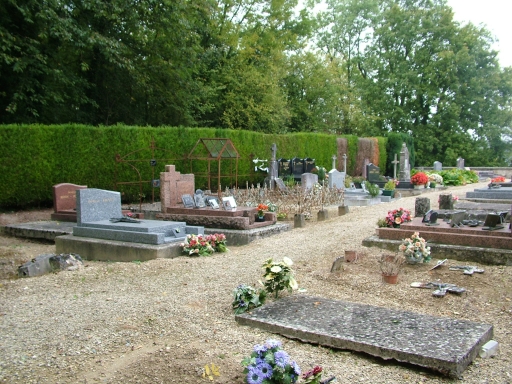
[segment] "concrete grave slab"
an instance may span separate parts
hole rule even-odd
[[[248,313],[235,316],[235,320],[242,325],[248,325],[291,338],[335,348],[354,350],[387,359],[392,359],[432,369],[452,377],[459,377],[466,368],[474,359],[483,345],[493,337],[493,329],[492,325],[448,318],[437,317],[399,310],[309,296],[291,295],[267,305],[255,309]]]

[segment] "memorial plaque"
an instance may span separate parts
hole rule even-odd
[[[195,194],[194,197],[195,206],[198,208],[202,208],[206,207],[206,204],[204,196],[201,194]]]
[[[76,191],[80,189],[84,189],[88,188],[85,186],[67,183],[62,183],[53,186],[53,193],[54,211],[59,212],[76,209]]]
[[[152,187],[155,188],[159,188],[160,186],[160,179],[153,179],[152,182]]]
[[[193,197],[189,194],[184,194],[186,195],[182,195],[182,201],[185,208],[193,208],[195,207],[195,203]]]
[[[236,209],[237,205],[235,200],[233,196],[229,196],[227,197],[223,197],[222,199],[223,205],[225,210],[232,210]]]
[[[219,209],[220,206],[219,205],[218,199],[214,197],[208,197],[206,198],[205,198],[207,205],[214,209]]]

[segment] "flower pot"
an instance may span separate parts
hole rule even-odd
[[[393,190],[383,190],[382,193],[383,196],[389,196],[393,198],[394,196],[395,191]]]
[[[263,216],[257,216],[255,220],[257,222],[263,222],[265,221],[265,217]]]
[[[345,258],[346,262],[352,262],[356,260],[357,259],[357,255],[356,251],[348,250],[346,250],[345,253]]]
[[[425,189],[425,185],[423,184],[419,185],[415,185],[413,186],[415,190],[416,189]]]
[[[397,284],[398,275],[392,275],[382,274],[382,279],[385,283],[392,284]]]
[[[406,262],[409,264],[418,264],[422,262],[423,260],[423,256],[421,255],[405,255]]]

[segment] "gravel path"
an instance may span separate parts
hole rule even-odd
[[[367,207],[350,207],[350,213],[321,222],[307,222],[307,226],[240,247],[231,247],[229,252],[205,258],[182,257],[138,263],[86,262],[84,269],[32,278],[0,281],[0,383],[202,383],[211,381],[200,376],[204,366],[212,363],[220,367],[220,376],[213,379],[217,383],[243,383],[240,361],[250,353],[253,346],[271,337],[282,341],[285,349],[304,371],[321,364],[328,376],[336,376],[338,383],[449,383],[455,382],[427,370],[348,351],[341,351],[302,343],[236,324],[231,309],[232,291],[240,282],[256,286],[262,274],[261,263],[268,258],[280,259],[285,256],[292,258],[298,283],[308,294],[430,314],[494,324],[494,339],[500,343],[500,353],[492,359],[478,359],[466,369],[460,383],[512,383],[512,267],[482,266],[486,273],[469,277],[443,269],[427,272],[432,265],[405,266],[397,285],[382,284],[376,258],[383,251],[362,247],[361,240],[375,233],[377,219],[385,216],[388,210],[403,207],[414,213],[414,196],[394,202]],[[455,283],[466,287],[469,293],[464,296],[449,295],[442,299],[433,298],[429,291],[409,288],[410,282],[448,278]],[[336,276],[329,272],[333,260],[349,249],[358,251],[362,256],[354,263],[346,263],[344,271]],[[449,192],[463,197],[466,191],[486,185],[482,184],[450,188]],[[431,192],[421,197],[430,197],[432,207],[436,209],[439,192]],[[30,244],[16,240],[18,250],[30,249]],[[8,248],[8,239],[2,237],[3,248]]]

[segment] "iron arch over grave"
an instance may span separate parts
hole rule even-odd
[[[235,187],[238,187],[238,161],[240,157],[239,153],[230,139],[226,138],[201,138],[196,143],[188,155],[188,159],[190,162],[190,170],[197,176],[207,176],[208,184],[208,189],[211,190],[211,181],[212,177],[217,178],[217,189],[221,184],[221,178],[229,178],[231,183],[234,177],[235,183]],[[207,172],[193,172],[192,164],[192,160],[203,160],[207,161]],[[222,174],[221,169],[221,160],[229,160],[229,172],[226,174]],[[217,162],[217,175],[212,174],[211,164],[212,160]],[[233,160],[235,164],[235,168],[233,173]]]

